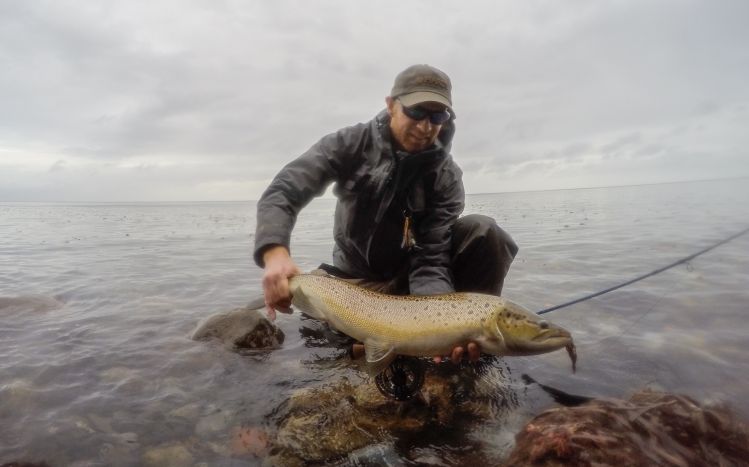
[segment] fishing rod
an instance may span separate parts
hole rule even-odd
[[[599,296],[618,289],[663,272],[676,266],[688,262],[697,257],[733,240],[749,232],[749,227],[743,230],[701,250],[663,267],[659,268],[630,280],[595,293],[590,294],[568,302],[558,305],[540,310],[537,314],[543,314],[579,303]]]

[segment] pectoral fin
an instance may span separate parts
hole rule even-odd
[[[389,357],[393,352],[395,350],[386,343],[384,343],[372,340],[366,340],[365,343],[365,354],[367,363],[376,363],[380,361]]]
[[[374,376],[380,373],[391,364],[397,355],[392,347],[385,343],[374,341],[365,341],[365,350],[366,370],[369,375]]]

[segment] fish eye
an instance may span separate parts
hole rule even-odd
[[[539,322],[539,327],[542,329],[547,329],[549,328],[549,324],[547,321],[543,321],[543,320]]]

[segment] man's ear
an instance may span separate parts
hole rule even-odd
[[[387,107],[388,113],[391,117],[393,114],[395,103],[395,99],[394,99],[390,96],[386,96],[385,100]]]

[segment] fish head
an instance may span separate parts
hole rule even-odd
[[[503,342],[504,355],[532,355],[550,352],[565,347],[574,348],[572,337],[570,332],[519,305],[505,300],[492,316],[489,326],[494,338]]]

